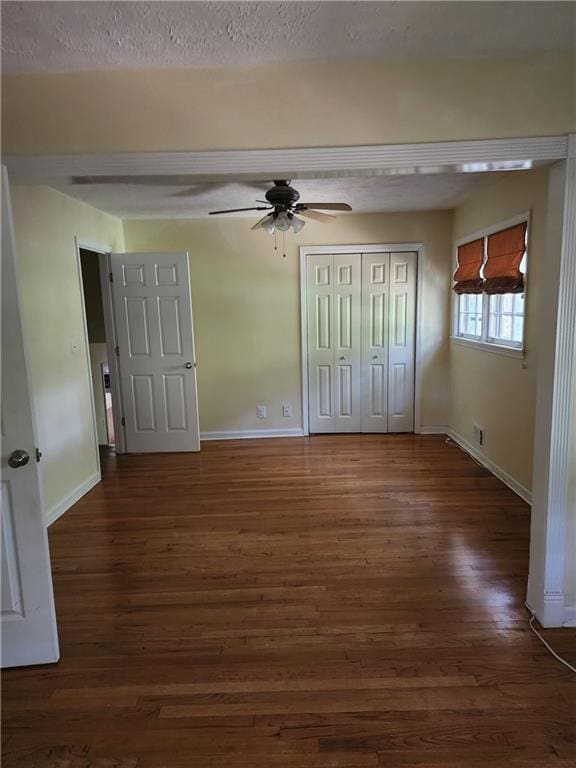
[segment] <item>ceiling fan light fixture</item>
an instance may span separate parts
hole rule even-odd
[[[291,220],[291,225],[294,232],[296,234],[301,231],[301,229],[305,226],[306,222],[301,218],[296,217],[298,216],[293,216]]]
[[[270,235],[273,235],[275,230],[275,222],[274,217],[271,213],[262,223],[260,227]]]
[[[280,211],[276,216],[274,221],[276,229],[280,231],[284,232],[290,229],[291,225],[291,219],[286,211]]]

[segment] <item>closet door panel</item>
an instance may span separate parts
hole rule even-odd
[[[384,433],[388,431],[388,327],[389,305],[389,276],[390,254],[386,253],[362,254],[362,432]]]
[[[335,360],[334,380],[335,386],[336,432],[361,432],[361,260],[359,254],[339,254],[334,256],[334,273],[335,277],[334,296]]]
[[[414,403],[416,292],[417,252],[392,252],[390,256],[390,288],[388,376],[388,431],[393,432],[412,432],[414,428]]]
[[[307,286],[308,364],[309,404],[309,428],[312,433],[334,431],[335,418],[333,369],[334,365],[333,312],[334,296],[334,257],[330,255],[308,256],[307,269]]]

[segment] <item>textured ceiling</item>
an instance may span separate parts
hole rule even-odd
[[[254,182],[207,183],[183,186],[176,177],[173,184],[166,178],[161,186],[149,184],[72,184],[71,180],[47,181],[52,187],[102,210],[123,218],[199,218],[207,216],[209,211],[257,205],[256,200],[263,199],[264,192],[273,185],[271,181]],[[356,213],[377,212],[394,212],[441,209],[450,208],[462,201],[468,192],[479,184],[495,180],[495,173],[467,174],[448,174],[357,177],[322,179],[297,179],[292,184],[301,193],[301,202],[348,202]],[[258,212],[232,215],[261,216]],[[191,190],[190,196],[181,196],[185,190]]]
[[[570,2],[15,2],[2,1],[2,62],[5,72],[48,72],[124,68],[197,67],[255,65],[264,63],[316,59],[385,57],[390,55],[489,54],[564,50],[574,46],[576,5]]]

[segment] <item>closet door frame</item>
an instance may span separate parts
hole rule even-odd
[[[307,259],[309,255],[344,254],[357,254],[360,259],[362,254],[385,252],[417,252],[416,303],[415,373],[414,404],[414,433],[421,434],[421,354],[423,281],[425,254],[424,245],[420,243],[385,243],[378,244],[331,245],[313,246],[299,246],[300,260],[300,297],[301,319],[301,374],[302,396],[302,414],[303,418],[302,431],[304,435],[310,434],[309,423],[308,348],[307,283]]]

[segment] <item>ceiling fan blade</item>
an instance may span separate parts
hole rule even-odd
[[[271,214],[266,214],[265,216],[258,221],[255,225],[251,227],[251,230],[255,230],[262,227],[262,224],[269,218]]]
[[[298,203],[298,206],[301,206],[306,209],[334,210],[339,211],[351,211],[352,209],[350,205],[346,203],[310,203],[307,202],[303,203]]]
[[[214,215],[232,213],[237,212],[252,211],[254,210],[259,211],[268,210],[272,210],[273,207],[267,207],[260,206],[256,207],[253,207],[234,209],[214,211],[209,212],[209,215]]]
[[[305,209],[307,210],[299,210],[297,215],[304,217],[313,219],[323,223],[330,223],[334,221],[337,217],[331,215],[322,213],[318,211]]]

